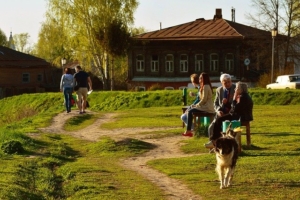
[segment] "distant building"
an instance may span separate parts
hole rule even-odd
[[[8,43],[8,47],[11,49],[16,50],[14,41],[12,36],[12,32],[10,32],[10,35]]]
[[[32,93],[48,91],[59,90],[59,83],[61,75],[61,70],[55,68],[51,66],[51,64],[40,58],[27,54],[13,50],[13,49],[2,46],[0,46],[0,98],[27,93]]]
[[[177,89],[185,87],[190,83],[190,74],[205,72],[209,74],[214,86],[218,86],[220,82],[219,78],[222,73],[228,73],[233,76],[233,81],[238,81],[240,80],[255,84],[261,74],[266,68],[266,64],[262,63],[263,59],[269,59],[268,62],[271,63],[271,44],[272,40],[270,32],[258,29],[235,22],[235,19],[229,21],[222,18],[222,10],[217,8],[213,19],[206,20],[202,18],[197,19],[194,21],[150,32],[145,33],[132,37],[132,43],[128,53],[128,83],[129,89],[135,88],[148,90],[153,85],[157,84],[164,88],[168,89],[172,88]]]

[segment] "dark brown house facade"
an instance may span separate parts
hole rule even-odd
[[[257,44],[264,47],[269,47],[271,44],[271,35],[269,31],[265,31],[223,19],[221,9],[217,9],[213,19],[207,20],[201,18],[191,22],[151,32],[143,33],[132,38],[132,43],[128,53],[128,62],[129,66],[128,75],[128,79],[129,89],[136,88],[142,88],[146,90],[157,83],[162,88],[180,89],[187,86],[190,81],[190,75],[194,73],[198,74],[205,72],[209,74],[214,87],[220,85],[219,77],[223,73],[231,74],[234,82],[240,80],[254,84],[259,76],[259,72],[262,68],[258,54],[261,49]]]
[[[59,80],[54,79],[53,73],[55,73],[55,68],[52,68],[50,64],[43,59],[20,52],[14,50],[0,45],[0,98],[27,93],[33,93],[47,91],[51,91],[53,87],[59,88]],[[60,75],[61,77],[61,70],[59,70]]]

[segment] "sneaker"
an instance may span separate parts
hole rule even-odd
[[[181,134],[184,136],[193,137],[193,133],[191,132],[185,133],[187,132]]]
[[[83,114],[83,112],[79,112],[79,114]]]
[[[212,141],[209,142],[204,145],[206,148],[211,148],[209,149],[214,148],[214,145]]]

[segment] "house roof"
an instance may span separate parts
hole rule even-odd
[[[43,66],[43,67],[47,66],[50,67],[50,64],[43,59],[27,54],[21,52],[2,46],[0,46],[0,67],[39,67]]]
[[[233,39],[256,38],[258,37],[267,36],[271,37],[271,33],[269,32],[234,22],[220,18],[218,18],[207,20],[201,18],[194,21],[170,27],[155,31],[145,33],[135,36],[134,39],[143,40],[205,40],[218,39],[220,40]]]

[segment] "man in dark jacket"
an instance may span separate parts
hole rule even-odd
[[[213,134],[213,130],[215,122],[217,118],[229,113],[233,99],[234,91],[236,87],[235,84],[233,84],[231,80],[231,76],[229,74],[223,73],[220,77],[220,81],[222,85],[216,89],[216,93],[214,103],[214,107],[216,114],[214,121],[212,122],[211,123],[208,129],[208,132],[209,136]]]
[[[77,103],[79,111],[79,114],[81,114],[85,113],[86,104],[87,100],[87,96],[88,90],[92,90],[92,82],[89,76],[89,74],[82,70],[81,66],[77,65],[75,68],[76,73],[74,75],[75,86],[77,95]]]
[[[229,113],[217,118],[215,122],[212,135],[210,135],[210,142],[205,145],[208,148],[213,148],[214,146],[214,141],[221,137],[222,125],[223,121],[229,120],[230,121],[234,120],[247,121],[252,121],[253,119],[253,112],[252,114],[253,106],[253,102],[251,98],[248,93],[247,83],[238,82],[236,85],[235,93],[234,93],[232,105],[230,110]]]

